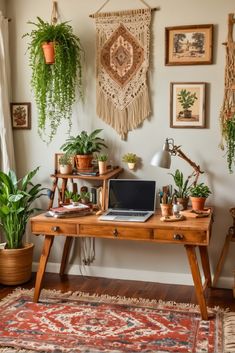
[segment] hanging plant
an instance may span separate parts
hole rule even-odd
[[[225,147],[224,144],[221,144],[221,148],[224,150],[225,148],[226,150],[227,163],[229,171],[231,174],[233,171],[233,166],[235,162],[235,114],[230,117],[224,120],[222,126],[222,135],[225,141]]]
[[[37,17],[37,22],[27,22],[37,27],[22,37],[29,37],[30,41],[28,45],[29,55],[29,60],[32,72],[31,84],[34,92],[38,113],[38,132],[43,141],[50,143],[54,137],[62,120],[67,120],[68,124],[68,134],[70,134],[72,125],[72,106],[76,99],[76,92],[82,98],[82,67],[81,63],[82,57],[82,50],[79,38],[73,33],[73,29],[66,21],[58,24],[51,24],[42,20],[41,18]],[[45,62],[42,45],[49,42],[53,42],[55,55],[54,63],[49,65]]]

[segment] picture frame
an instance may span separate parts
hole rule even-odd
[[[31,103],[27,103],[23,102],[25,103],[11,103],[10,106],[11,116],[12,124],[12,128],[15,129],[31,129]]]
[[[206,82],[170,82],[170,128],[206,128]]]
[[[213,64],[213,24],[206,24],[204,25],[200,25],[168,27],[165,28],[165,65],[198,65]]]

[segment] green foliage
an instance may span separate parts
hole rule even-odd
[[[81,196],[79,194],[73,193],[71,197],[72,201],[74,202],[78,202],[81,198]]]
[[[189,189],[188,182],[189,184],[190,175],[185,181],[184,178],[183,173],[181,172],[177,169],[175,172],[175,174],[169,173],[173,178],[176,186],[179,189],[174,189],[174,194],[175,194],[177,198],[187,198],[189,193]]]
[[[72,199],[73,192],[68,190],[65,190],[65,198],[68,199]]]
[[[41,188],[41,184],[33,185],[32,179],[40,168],[38,166],[37,168],[25,175],[24,178],[17,180],[16,174],[12,170],[7,174],[1,171],[0,172],[0,220],[7,244],[7,248],[13,249],[22,247],[22,239],[25,233],[26,226],[30,216],[39,208],[32,208],[33,201],[46,194],[42,193],[45,189]]]
[[[90,134],[89,134],[85,131],[83,131],[75,137],[72,136],[67,139],[65,143],[61,146],[61,149],[67,153],[69,153],[75,155],[88,155],[93,153],[94,152],[100,152],[103,147],[107,148],[107,147],[104,143],[104,139],[97,136],[98,135],[99,135],[102,130],[103,129],[96,129]]]
[[[37,28],[26,34],[22,37],[29,37],[30,41],[28,44],[29,56],[29,60],[32,71],[31,83],[34,93],[38,111],[38,132],[43,141],[50,143],[55,135],[60,124],[63,119],[68,120],[68,134],[71,130],[72,106],[76,99],[76,88],[80,97],[82,97],[82,69],[81,65],[82,51],[80,40],[73,32],[72,28],[66,21],[55,25],[44,22],[41,18],[37,17],[37,22],[27,22]],[[45,63],[42,44],[46,42],[54,42],[55,46],[55,63],[50,65]]]
[[[81,195],[81,200],[84,200],[89,202],[90,198],[90,192],[81,192],[81,193],[80,197]]]
[[[136,154],[132,153],[127,153],[123,155],[122,160],[123,162],[130,163],[136,163],[138,159],[138,156]]]
[[[69,154],[66,153],[60,157],[59,160],[59,164],[63,166],[66,165],[72,165],[72,156]]]
[[[192,106],[193,106],[194,102],[198,99],[196,95],[196,93],[191,93],[185,89],[183,89],[177,94],[177,98],[181,105],[183,109],[187,110],[188,109]]]
[[[99,154],[101,155],[97,155],[96,157],[98,161],[104,161],[102,162],[107,161],[108,157],[108,155],[106,154]]]
[[[208,186],[203,183],[202,183],[195,185],[191,186],[189,190],[190,196],[195,197],[203,197],[207,198],[211,193],[211,192]]]
[[[223,134],[225,138],[226,144],[226,149],[227,163],[229,171],[231,174],[233,171],[233,166],[235,162],[235,115],[232,115],[234,116],[230,119],[227,119],[225,123]]]

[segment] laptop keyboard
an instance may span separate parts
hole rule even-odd
[[[149,213],[147,212],[135,212],[137,211],[130,212],[126,213],[128,212],[121,212],[111,211],[106,215],[115,216],[128,216],[126,217],[135,216],[145,216]]]

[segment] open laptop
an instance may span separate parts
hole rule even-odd
[[[108,210],[104,214],[99,217],[99,220],[112,221],[144,222],[155,212],[156,194],[156,182],[152,180],[130,179],[110,179],[108,189]]]

